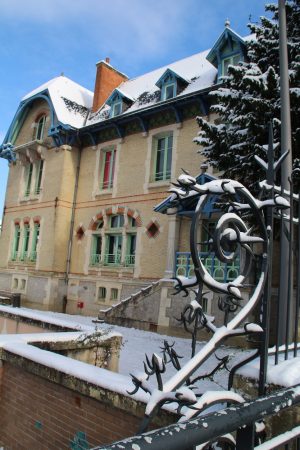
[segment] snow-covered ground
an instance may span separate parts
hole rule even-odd
[[[9,312],[31,318],[66,327],[70,327],[80,331],[104,330],[107,332],[120,333],[123,337],[123,345],[121,349],[119,365],[119,373],[128,377],[132,372],[140,372],[144,370],[143,363],[146,353],[150,359],[154,352],[162,356],[161,350],[164,340],[167,340],[170,344],[174,344],[174,348],[179,356],[181,365],[188,361],[191,355],[191,340],[183,338],[167,336],[151,332],[102,323],[94,323],[95,317],[89,317],[78,315],[71,315],[59,313],[39,311],[26,308],[13,308],[5,306],[0,306],[0,310]],[[228,374],[227,370],[223,369],[214,376],[214,381],[208,379],[200,382],[204,392],[208,389],[227,389],[227,384]],[[244,357],[250,352],[240,349],[223,346],[216,353],[219,358],[229,354],[230,358],[229,367],[230,367]],[[215,367],[218,362],[215,356],[211,356],[197,372],[197,376],[204,373],[211,372]],[[166,372],[163,376],[163,380],[166,380],[176,372],[172,365],[168,363]],[[195,351],[199,351],[203,347],[204,343],[199,342]],[[49,339],[49,333],[42,339]],[[55,339],[59,338],[57,333],[50,333],[56,335]],[[151,381],[155,384],[155,380],[153,376]],[[29,340],[34,340],[34,334]]]
[[[144,371],[143,363],[146,353],[151,360],[152,353],[156,353],[161,356],[164,339],[170,344],[174,344],[174,348],[179,356],[181,365],[187,362],[191,355],[191,339],[167,336],[151,332],[101,323],[95,323],[95,317],[90,317],[32,310],[27,308],[14,308],[6,306],[0,306],[0,311],[5,311],[38,320],[78,330],[77,332],[59,333],[50,332],[39,336],[39,340],[45,340],[74,339],[83,332],[92,332],[96,330],[102,330],[106,333],[117,333],[123,335],[123,343],[120,354],[119,369],[120,375],[127,378],[126,387],[131,382],[129,374]],[[300,382],[300,357],[281,362],[277,367],[273,365],[274,358],[271,356],[267,382],[287,386],[291,386]],[[227,389],[228,372],[225,368],[215,373],[213,381],[210,377],[200,382],[201,391]],[[219,359],[229,354],[228,369],[249,355],[254,351],[228,347],[223,345],[215,352]],[[247,377],[258,378],[259,366],[259,359],[255,360],[240,369],[239,373]],[[218,362],[215,355],[211,355],[197,372],[195,376],[211,372],[216,366]],[[16,349],[23,344],[36,340],[36,335],[31,335],[19,335],[17,343],[11,344]],[[162,377],[165,382],[170,377],[177,371],[168,363],[166,372]],[[2,335],[0,337],[0,346],[8,347],[11,335]],[[200,350],[206,343],[198,342],[196,351]],[[155,385],[155,380],[152,376],[151,384]],[[55,364],[59,364],[59,358]]]

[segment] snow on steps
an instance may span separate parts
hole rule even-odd
[[[141,289],[135,293],[122,300],[118,303],[114,305],[107,309],[103,309],[99,311],[98,318],[99,320],[103,320],[108,322],[116,316],[119,317],[123,315],[128,306],[132,304],[136,304],[160,289],[161,285],[161,280],[153,282],[147,286]]]

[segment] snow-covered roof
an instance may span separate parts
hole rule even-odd
[[[215,68],[206,58],[208,51],[204,51],[155,70],[148,73],[121,83],[118,89],[128,98],[132,98],[134,103],[126,110],[125,114],[156,104],[160,99],[160,90],[156,85],[157,82],[165,72],[169,69],[188,82],[188,86],[177,96],[179,98],[185,95],[210,87],[214,84],[216,78],[217,72]],[[108,117],[103,113],[106,107],[106,105],[95,113],[91,113],[86,125],[90,125],[104,120]]]
[[[85,88],[64,76],[60,76],[54,78],[40,86],[23,97],[21,101],[25,101],[39,94],[45,93],[47,91],[54,108],[57,118],[61,123],[69,125],[76,128],[80,128],[84,125],[87,115],[92,106],[93,98],[93,92]]]
[[[111,99],[113,95],[117,92],[126,99],[130,100],[131,104],[120,116],[123,116],[161,103],[160,90],[157,83],[165,73],[169,70],[177,75],[181,79],[186,81],[187,85],[175,98],[179,98],[210,88],[215,84],[217,76],[217,69],[208,61],[207,57],[213,50],[206,50],[170,64],[135,78],[124,81],[112,92],[108,99]],[[78,128],[102,122],[106,120],[110,117],[110,107],[108,101],[96,112],[92,112],[93,92],[88,90],[64,76],[59,76],[49,81],[26,95],[22,100],[27,100],[36,95],[43,92],[48,91],[51,100],[59,122]],[[245,41],[253,39],[253,35],[242,38],[231,29],[227,28],[237,39]],[[223,32],[220,37],[225,33]]]

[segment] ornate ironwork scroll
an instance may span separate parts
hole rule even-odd
[[[195,373],[228,337],[263,333],[262,323],[252,323],[246,322],[263,295],[268,273],[268,258],[271,230],[264,213],[270,209],[279,211],[289,207],[289,203],[282,195],[274,193],[273,189],[266,189],[267,181],[262,184],[263,195],[256,199],[240,182],[226,179],[216,179],[200,185],[194,177],[184,171],[172,189],[172,205],[179,207],[187,199],[197,199],[197,205],[191,221],[190,234],[190,245],[195,274],[190,278],[180,276],[176,278],[175,292],[192,296],[191,301],[184,309],[180,319],[186,330],[192,334],[192,344],[191,359],[182,366],[179,356],[171,344],[164,342],[163,358],[155,354],[144,363],[144,372],[131,374],[135,388],[133,392],[141,389],[150,394],[140,432],[145,431],[151,419],[164,404],[177,403],[177,410],[181,415],[180,422],[198,415],[215,403],[241,403],[245,400],[238,394],[231,391],[214,391],[202,393],[200,381],[206,377],[212,379],[217,371],[228,366],[229,356],[217,360],[215,368],[208,373],[199,374]],[[203,244],[222,264],[231,263],[239,258],[240,272],[228,281],[217,280],[200,258]],[[201,239],[201,231],[203,224],[203,213],[207,204],[213,202],[219,207],[220,214],[216,221],[215,230],[205,243]],[[213,318],[206,313],[203,308],[204,289],[212,291],[219,308],[223,313],[223,323],[215,324]],[[209,331],[211,336],[208,342],[196,353],[197,330],[202,327]],[[164,382],[161,374],[166,375],[169,362],[175,367],[177,372]],[[148,381],[151,375],[156,375],[157,389]]]

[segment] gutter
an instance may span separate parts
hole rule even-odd
[[[188,101],[206,94],[219,88],[222,83],[218,83],[210,87],[204,88],[204,89],[187,94],[181,95],[166,101],[162,101],[127,113],[125,112],[119,116],[99,121],[80,128],[80,134],[84,134],[84,133],[93,129],[97,130],[109,127],[115,123],[124,124],[137,116],[145,114],[151,114],[160,109],[166,109],[170,107],[179,103],[184,103],[187,99]]]

